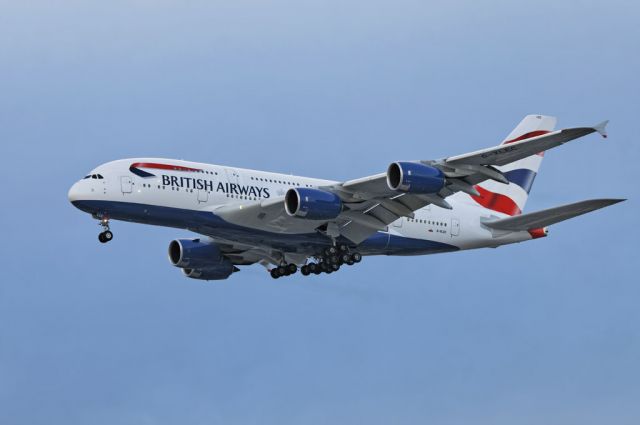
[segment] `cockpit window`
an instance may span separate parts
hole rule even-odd
[[[103,179],[103,176],[100,174],[98,174],[97,177],[99,179]]]
[[[83,177],[83,179],[87,179],[91,178],[91,175],[86,175],[88,176]]]

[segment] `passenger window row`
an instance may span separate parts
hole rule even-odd
[[[409,223],[410,222],[414,222],[439,226],[447,227],[447,223],[445,222],[441,222],[429,220],[419,219],[414,219],[408,218]]]
[[[296,182],[284,181],[275,179],[271,179],[255,177],[251,176],[251,180],[266,182],[274,183],[285,184],[293,186],[297,186],[314,187],[311,185],[307,184],[303,184]]]

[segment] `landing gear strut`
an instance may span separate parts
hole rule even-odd
[[[98,236],[99,241],[102,243],[106,243],[112,240],[113,238],[113,234],[110,230],[109,225],[109,219],[106,217],[102,217],[104,218],[101,218],[99,223],[103,230]]]

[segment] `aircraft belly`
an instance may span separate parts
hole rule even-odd
[[[94,214],[104,214],[113,219],[162,226],[186,229],[215,238],[252,245],[262,245],[289,252],[307,253],[312,254],[323,248],[331,245],[331,239],[317,232],[297,234],[268,232],[227,222],[211,212],[126,202],[86,200],[74,202],[75,206],[86,212]],[[382,232],[377,232],[358,246],[358,251],[365,255],[417,255],[458,250],[456,246],[428,240],[409,238]],[[350,244],[345,238],[338,242]]]

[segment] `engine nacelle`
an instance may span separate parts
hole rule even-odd
[[[313,220],[327,220],[336,219],[342,210],[342,200],[335,194],[330,192],[317,189],[307,188],[293,188],[288,190],[285,196],[285,209],[288,215]]]
[[[423,194],[430,194],[439,192],[443,187],[445,183],[445,177],[442,171],[437,168],[419,163],[409,162],[395,162],[388,166],[387,175],[387,183],[390,189],[408,193]]]
[[[185,276],[193,279],[206,280],[223,280],[228,278],[233,272],[238,270],[233,266],[229,260],[226,259],[217,265],[198,269],[184,268],[182,270]]]
[[[172,265],[182,268],[197,269],[215,266],[229,260],[222,255],[218,246],[213,243],[204,242],[199,239],[179,239],[170,242],[168,251],[169,259]]]

